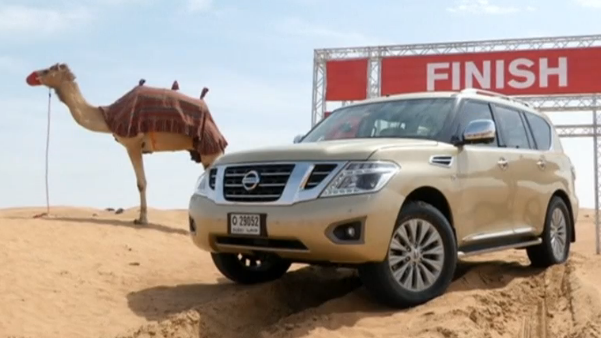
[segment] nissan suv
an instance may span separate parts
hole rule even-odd
[[[413,93],[370,99],[339,108],[292,144],[230,153],[222,156],[199,178],[189,205],[189,227],[194,244],[209,252],[218,270],[227,278],[242,285],[272,281],[284,275],[292,263],[327,264],[357,268],[362,282],[375,299],[394,307],[411,306],[426,302],[444,293],[452,281],[458,260],[467,256],[509,249],[524,249],[533,266],[546,267],[565,262],[575,238],[575,224],[579,206],[574,187],[575,171],[549,118],[527,104],[497,93],[472,89],[462,91]]]

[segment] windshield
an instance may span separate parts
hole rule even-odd
[[[335,111],[305,136],[302,142],[313,142],[329,140],[363,138],[406,138],[437,139],[443,128],[454,106],[455,98],[424,98],[422,99],[411,99],[371,103],[342,108]]]

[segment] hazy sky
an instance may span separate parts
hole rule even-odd
[[[482,0],[478,1],[426,0],[257,0],[253,1],[229,0],[0,0],[0,122],[0,207],[45,204],[44,177],[47,89],[27,87],[25,77],[34,69],[45,68],[57,62],[66,62],[76,75],[84,96],[94,105],[110,104],[144,77],[149,85],[168,87],[177,79],[183,92],[197,96],[204,85],[210,88],[207,101],[216,121],[230,143],[227,152],[271,144],[291,143],[294,136],[310,128],[310,120],[313,48],[382,44],[396,44],[600,33],[601,0]],[[131,207],[139,203],[134,173],[125,150],[110,135],[90,132],[76,124],[64,105],[53,96],[50,170],[51,204],[56,205]],[[149,206],[156,208],[186,208],[194,184],[202,168],[189,160],[188,152],[145,155]],[[577,168],[579,194],[583,206],[593,206],[593,154],[592,139],[563,141]],[[558,123],[588,123],[591,115],[565,113],[551,118]]]

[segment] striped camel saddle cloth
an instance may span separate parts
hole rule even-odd
[[[100,107],[108,126],[112,133],[121,137],[134,137],[141,133],[162,132],[182,134],[191,137],[194,141],[194,146],[198,155],[213,154],[224,151],[228,143],[216,125],[204,100],[191,97],[174,90],[138,85],[110,105]]]

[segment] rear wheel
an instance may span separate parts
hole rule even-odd
[[[445,292],[452,280],[457,262],[457,251],[454,233],[449,222],[441,212],[431,205],[423,202],[412,202],[402,208],[390,241],[388,253],[384,261],[366,264],[359,268],[359,274],[368,291],[379,301],[393,307],[399,307],[412,306],[424,303],[440,295]]]
[[[526,248],[532,266],[537,267],[548,267],[556,264],[560,264],[566,261],[568,257],[571,243],[570,230],[573,225],[570,218],[568,209],[564,201],[560,198],[555,196],[551,200],[548,207],[544,226],[544,230],[541,237],[543,242],[539,245]]]
[[[261,256],[225,253],[211,253],[213,261],[218,270],[227,278],[239,284],[254,284],[268,282],[281,278],[288,270],[292,263],[282,259],[274,255],[259,255]]]

